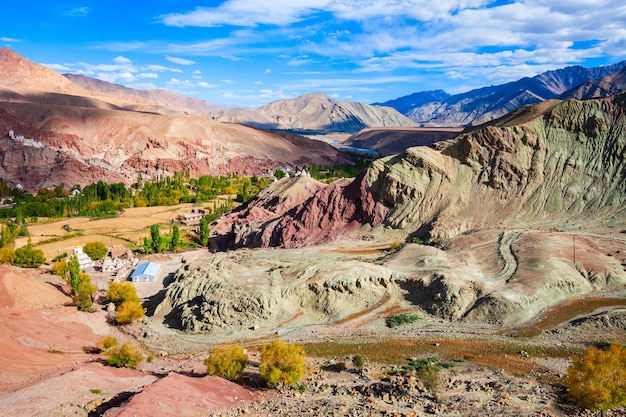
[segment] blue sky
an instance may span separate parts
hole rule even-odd
[[[32,61],[44,64],[60,72],[78,73],[135,88],[164,88],[221,105],[253,107],[283,98],[293,98],[305,93],[320,91],[341,100],[370,102],[383,101],[419,91],[442,89],[450,93],[460,93],[474,88],[502,83],[570,65],[597,66],[615,63],[626,58],[626,3],[621,0],[499,0],[235,0],[217,1],[153,0],[149,2],[129,1],[64,0],[52,1],[9,2],[3,5],[3,21],[0,27],[0,46],[11,48]]]

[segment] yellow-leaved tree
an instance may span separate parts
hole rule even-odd
[[[298,382],[304,374],[305,368],[305,351],[303,346],[294,344],[288,344],[284,342],[276,340],[269,343],[265,344],[260,347],[261,357],[259,368],[261,376],[270,386],[275,386],[279,384],[294,384]]]
[[[606,411],[626,405],[626,349],[621,344],[611,344],[607,350],[601,350],[592,346],[587,349],[582,356],[573,358],[572,363],[568,369],[565,384],[568,389],[568,393],[571,400],[581,406],[590,410],[599,410],[601,415]]]
[[[106,295],[106,301],[113,302],[116,306],[116,316],[115,321],[119,324],[125,324],[141,318],[144,316],[144,311],[140,299],[137,294],[134,286],[129,282],[123,282],[119,283],[115,282],[111,282]]]
[[[207,367],[207,374],[218,376],[232,381],[237,379],[241,376],[248,361],[248,358],[242,346],[237,344],[232,345],[223,345],[215,347],[204,362]]]

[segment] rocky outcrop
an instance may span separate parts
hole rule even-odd
[[[252,227],[230,228],[232,217],[225,217],[216,224],[220,240],[228,242],[228,247],[252,246],[270,246],[293,247],[318,243],[366,225],[402,230],[407,235],[425,236],[435,241],[444,240],[470,230],[498,225],[532,223],[538,217],[584,216],[592,212],[596,215],[609,215],[623,209],[626,203],[626,191],[623,185],[626,177],[626,94],[603,99],[584,101],[547,102],[535,107],[525,108],[482,127],[466,133],[454,140],[427,147],[409,148],[402,154],[377,160],[351,183],[339,182],[322,188],[309,198],[280,215],[272,215],[271,210]]]
[[[170,326],[190,332],[220,332],[246,329],[259,325],[266,326],[278,326],[281,322],[301,319],[306,323],[312,320],[318,322],[333,322],[359,312],[388,298],[393,289],[390,285],[393,274],[390,270],[375,265],[349,261],[330,270],[324,268],[317,262],[301,262],[287,257],[283,263],[274,266],[270,260],[255,258],[256,254],[238,252],[235,256],[220,252],[209,258],[202,258],[178,270],[164,296],[155,309],[154,314],[162,317]]]

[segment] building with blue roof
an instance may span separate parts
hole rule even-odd
[[[151,261],[140,263],[131,275],[132,282],[154,282],[159,274],[161,268],[161,264]]]

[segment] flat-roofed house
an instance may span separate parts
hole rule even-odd
[[[178,216],[178,221],[185,225],[199,225],[200,221],[206,214],[206,210],[202,208],[198,208],[196,209],[192,209],[190,213],[185,213]]]
[[[132,282],[154,282],[159,274],[161,268],[161,264],[151,261],[140,263],[131,275]]]

